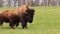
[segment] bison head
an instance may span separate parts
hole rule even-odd
[[[25,20],[30,23],[32,23],[35,10],[33,9],[30,9],[26,10],[26,15],[25,13],[26,16]]]

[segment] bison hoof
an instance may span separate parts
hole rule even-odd
[[[16,29],[16,26],[12,26],[14,27],[9,27],[12,29]]]
[[[23,27],[22,29],[29,29],[27,27]]]

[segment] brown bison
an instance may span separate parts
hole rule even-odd
[[[19,7],[18,6],[17,10],[13,11],[15,10],[5,10],[4,12],[0,13],[0,25],[2,25],[4,21],[5,22],[9,22],[9,26],[12,28],[16,28],[14,26],[18,27],[20,21],[23,29],[26,28],[27,28],[27,22],[28,22],[32,23],[33,19],[34,11],[34,9],[30,9],[29,6],[25,5],[23,5]]]

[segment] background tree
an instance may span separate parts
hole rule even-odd
[[[10,7],[11,7],[11,0],[7,0],[7,6]]]
[[[3,5],[3,0],[0,0],[0,7],[4,6]]]
[[[60,6],[60,0],[12,0],[14,1],[10,0],[0,0],[0,7],[4,6],[11,7],[13,4],[13,8],[14,7],[26,4],[26,5],[35,6]],[[17,5],[16,6],[16,4],[17,4]]]

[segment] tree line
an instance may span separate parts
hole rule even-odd
[[[32,6],[60,6],[60,0],[0,0],[0,7],[18,7],[18,6],[26,4]]]

